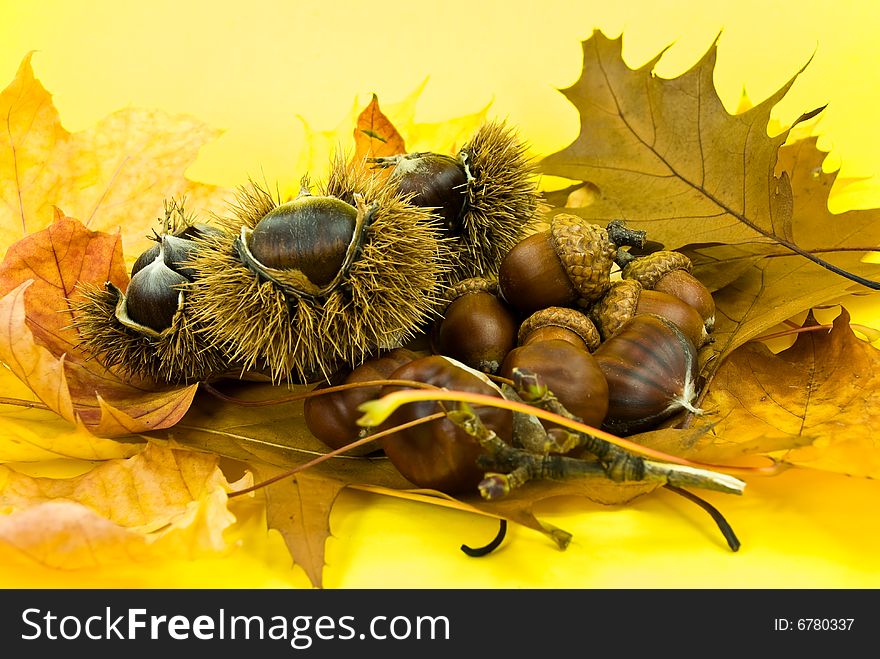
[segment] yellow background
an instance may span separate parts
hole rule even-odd
[[[52,94],[66,129],[77,132],[123,106],[153,107],[192,115],[226,132],[203,150],[188,172],[189,178],[233,187],[255,176],[287,185],[305,172],[295,171],[304,142],[303,119],[313,130],[331,130],[375,92],[382,103],[400,102],[428,78],[415,120],[431,122],[475,112],[490,104],[489,115],[515,123],[539,155],[567,146],[578,134],[578,113],[558,91],[579,78],[582,42],[598,27],[610,36],[624,35],[624,59],[636,67],[671,43],[656,72],[670,78],[689,68],[717,37],[716,88],[732,112],[744,87],[753,102],[759,102],[810,62],[773,115],[785,125],[803,112],[828,104],[815,128],[822,148],[832,150],[825,169],[841,168],[841,177],[860,181],[834,189],[831,210],[880,206],[880,133],[876,125],[880,61],[880,2],[655,2],[559,1],[331,2],[247,2],[0,0],[0,85],[11,80],[24,54],[35,49],[34,72]],[[744,545],[736,555],[729,551],[708,516],[680,498],[662,491],[617,510],[568,499],[539,506],[544,519],[575,534],[565,553],[534,531],[512,527],[502,547],[486,559],[469,559],[459,551],[459,544],[481,545],[491,539],[498,525],[491,519],[356,491],[343,492],[332,515],[324,583],[329,587],[879,587],[880,573],[874,557],[880,554],[880,483],[797,469],[771,479],[750,479],[744,496],[706,495],[728,518]],[[261,519],[243,520],[244,532],[231,555],[197,564],[122,565],[97,572],[52,573],[32,565],[0,575],[4,586],[307,586],[299,567],[292,570],[279,536],[261,533]],[[846,300],[857,321],[876,323],[873,298]]]

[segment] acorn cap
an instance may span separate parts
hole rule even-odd
[[[622,278],[638,280],[645,288],[652,289],[663,276],[674,270],[684,270],[691,273],[692,267],[691,260],[684,253],[662,250],[632,259],[623,268],[621,272]]]
[[[564,213],[554,215],[550,223],[550,241],[574,287],[585,303],[593,302],[601,298],[610,288],[610,274],[618,247],[612,243],[605,228],[587,222],[579,217]]]
[[[590,308],[590,315],[604,342],[612,336],[634,315],[643,286],[637,279],[624,279],[611,284],[606,294],[595,304]]]
[[[589,352],[593,352],[601,344],[601,337],[593,321],[586,315],[574,309],[562,307],[549,307],[532,314],[521,323],[518,334],[518,343],[523,344],[528,335],[540,328],[552,326],[564,328],[578,335],[587,347]]]
[[[496,280],[483,277],[471,277],[462,280],[449,287],[445,292],[444,297],[446,301],[446,307],[458,298],[464,295],[479,292],[485,292],[494,295],[498,295],[498,285]]]

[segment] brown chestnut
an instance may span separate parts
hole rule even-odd
[[[462,493],[476,493],[484,472],[477,466],[477,458],[485,452],[477,440],[445,417],[393,433],[381,439],[382,447],[390,460],[402,475],[418,487],[434,489],[451,494]],[[444,388],[501,397],[500,391],[477,373],[448,357],[433,355],[411,361],[397,369],[389,376],[393,379],[416,380]],[[378,429],[383,430],[443,411],[450,405],[431,401],[407,403],[395,411]],[[498,408],[474,406],[474,410],[485,426],[496,433],[503,441],[511,442],[512,412]],[[402,389],[395,386],[387,386],[382,388],[382,395]]]
[[[263,266],[280,270],[295,270],[301,272],[311,285],[320,288],[330,285],[338,276],[350,254],[357,227],[358,210],[353,206],[333,196],[314,196],[303,190],[296,199],[278,206],[265,215],[255,226],[247,244],[251,256]]]
[[[303,412],[306,425],[314,436],[333,449],[341,448],[366,434],[366,430],[357,424],[357,419],[362,415],[357,408],[362,403],[380,396],[381,385],[367,387],[359,387],[307,398],[304,402]],[[316,392],[335,385],[385,380],[395,370],[404,364],[418,357],[417,353],[404,348],[396,348],[382,355],[367,360],[352,370],[339,374],[334,378],[315,387]],[[377,446],[367,445],[364,453],[376,450]]]
[[[603,427],[613,433],[624,435],[649,429],[684,409],[699,412],[692,404],[697,394],[698,365],[696,348],[676,324],[662,317],[650,314],[640,314],[625,322],[613,336],[602,343],[593,355],[607,380],[609,392],[609,406]]]

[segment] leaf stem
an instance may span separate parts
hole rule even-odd
[[[500,408],[535,416],[561,426],[599,438],[634,453],[662,461],[699,469],[714,469],[728,472],[755,475],[773,475],[779,472],[778,466],[762,467],[742,467],[718,465],[695,462],[650,448],[554,413],[522,403],[494,396],[462,391],[442,389],[433,391],[403,390],[388,394],[379,399],[362,403],[358,409],[365,413],[358,421],[358,425],[375,426],[383,422],[399,407],[408,403],[422,401],[454,401]]]
[[[719,510],[700,497],[688,491],[676,486],[666,483],[664,487],[696,504],[710,514],[727,542],[732,551],[737,552],[741,544],[730,525]]]
[[[507,520],[503,518],[499,520],[499,529],[495,537],[488,543],[484,546],[475,548],[462,544],[460,548],[465,554],[471,557],[482,557],[487,555],[496,549],[503,541],[506,535],[507,529]]]
[[[325,395],[358,388],[389,386],[401,386],[426,389],[437,389],[436,385],[426,383],[413,380],[399,379],[382,379],[336,385],[319,389],[314,389],[301,393],[275,398],[255,400],[249,400],[233,397],[220,391],[208,383],[200,383],[205,391],[221,400],[244,407],[260,407],[299,401],[317,396]]]
[[[439,412],[434,414],[381,431],[356,440],[346,445],[328,452],[292,469],[243,489],[233,491],[228,494],[229,498],[235,497],[249,493],[290,477],[298,473],[315,466],[327,460],[396,432],[436,420],[444,418],[447,414]]]
[[[43,410],[50,410],[50,408],[45,404],[41,402],[29,401],[22,399],[6,397],[0,397],[0,404],[6,405],[10,405]]]

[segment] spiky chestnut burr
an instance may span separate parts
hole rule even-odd
[[[653,314],[640,314],[625,322],[614,336],[603,342],[593,354],[608,381],[609,405],[603,428],[620,436],[651,429],[664,420],[685,409],[698,413],[703,412],[693,406],[697,393],[698,364],[696,347],[674,322]]]
[[[388,179],[417,205],[433,209],[441,219],[448,234],[454,237],[459,266],[453,279],[476,277],[494,278],[503,257],[525,234],[542,209],[533,159],[528,155],[528,146],[513,129],[501,121],[492,121],[482,125],[455,156],[428,152],[418,152],[370,160],[376,167],[393,168]]]
[[[355,367],[374,352],[399,346],[417,335],[421,326],[434,319],[452,267],[448,243],[434,214],[406,202],[394,188],[364,169],[348,168],[339,156],[333,160],[328,181],[313,195],[306,180],[298,198],[282,204],[256,184],[241,188],[231,217],[222,218],[223,236],[207,238],[194,265],[202,274],[189,290],[205,326],[205,338],[226,351],[244,370],[265,371],[274,382],[315,382],[327,378],[339,368]]]
[[[80,337],[79,345],[86,353],[94,356],[109,368],[116,368],[129,378],[144,378],[163,383],[184,383],[200,381],[226,372],[231,367],[224,354],[202,338],[194,316],[192,303],[185,291],[187,285],[198,276],[191,264],[198,248],[196,239],[218,232],[209,225],[193,223],[184,213],[181,205],[173,201],[166,204],[166,213],[161,232],[155,233],[155,243],[137,258],[131,270],[131,279],[124,292],[108,281],[103,288],[91,285],[80,288],[82,295],[73,297],[74,326]]]
[[[561,212],[551,219],[549,229],[529,236],[520,241],[507,253],[501,264],[498,277],[500,293],[503,299],[526,315],[541,309],[553,306],[588,306],[606,293],[611,284],[610,275],[618,249],[624,245],[642,245],[645,238],[645,232],[628,230],[620,221],[612,221],[605,227],[590,223],[579,217]]]
[[[713,332],[715,320],[715,304],[711,293],[704,284],[691,274],[692,262],[686,255],[676,251],[660,250],[643,256],[635,257],[625,250],[619,250],[616,260],[621,269],[621,277],[625,279],[634,279],[640,282],[644,288],[654,290],[673,295],[693,306],[703,317],[707,332]]]
[[[507,353],[515,347],[517,339],[518,320],[512,309],[497,296],[497,283],[485,277],[467,278],[452,286],[447,292],[448,304],[442,312],[442,319],[436,322],[433,334],[432,346],[433,352],[451,357],[479,371],[492,374],[496,373]]]
[[[590,308],[590,315],[604,342],[614,336],[628,320],[641,314],[655,314],[663,317],[677,325],[697,348],[702,347],[709,339],[703,319],[696,309],[679,298],[663,292],[646,289],[635,279],[623,279],[614,282],[604,296]]]

